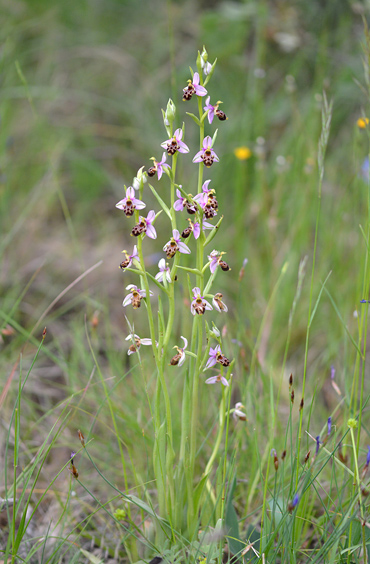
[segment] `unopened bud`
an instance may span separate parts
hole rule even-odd
[[[91,320],[91,327],[94,329],[96,329],[99,323],[99,315],[97,311],[96,312],[95,311]]]
[[[142,166],[137,172],[136,176],[133,180],[133,186],[135,190],[138,190],[142,188],[144,184],[147,180],[147,176],[145,171],[144,170],[144,166]]]
[[[276,472],[277,471],[279,466],[279,462],[276,451],[277,450],[273,449],[272,448],[271,455],[273,455],[274,459],[274,464]]]
[[[293,383],[293,377],[292,372],[289,377],[289,387],[291,387]]]
[[[338,448],[338,457],[340,461],[344,464],[346,464],[348,460],[348,456],[347,454],[343,455],[342,448],[342,443],[339,443]]]
[[[176,107],[172,100],[173,99],[169,99],[167,105],[164,118],[165,122],[165,125],[170,125],[174,122],[176,113]]]
[[[298,505],[299,501],[299,494],[298,496],[297,492],[293,498],[292,502],[288,504],[288,509],[289,513],[293,513],[292,512],[297,505]]]
[[[218,328],[214,325],[213,326],[210,332],[210,335],[215,338],[219,338],[221,334]]]
[[[81,443],[84,448],[85,446],[85,442],[84,437],[81,431],[79,429],[78,432],[78,436]]]
[[[331,433],[332,425],[332,419],[333,418],[329,417],[327,423],[328,428],[327,435],[329,437]]]
[[[310,452],[312,451],[309,450],[306,455],[304,461],[306,464],[308,461],[310,456]]]
[[[200,55],[201,61],[204,61],[202,62],[207,63],[208,59],[208,54],[206,49],[204,45],[203,48],[203,49]]]
[[[286,452],[287,454],[286,450],[284,450],[281,456],[281,460],[284,460],[286,456]]]
[[[248,262],[248,260],[246,257],[243,262],[242,266],[239,273],[239,277],[238,281],[241,282],[242,278],[243,280],[245,269],[245,267]]]
[[[347,424],[349,428],[356,429],[358,425],[357,420],[354,418],[350,418],[349,420],[348,418]]]
[[[294,389],[292,389],[291,394],[291,403],[294,404],[294,400],[295,394]]]
[[[197,68],[199,73],[203,72],[204,76],[206,77],[205,84],[207,83],[209,79],[212,75],[217,61],[217,59],[215,60],[213,64],[211,64],[208,60],[208,54],[204,46],[201,54],[198,50],[198,55],[196,63],[197,64]]]
[[[79,474],[76,468],[72,462],[71,465],[70,469],[69,469],[71,473],[75,479],[78,479],[79,475]]]
[[[300,411],[303,409],[304,405],[304,398],[302,398],[300,402],[299,412]]]

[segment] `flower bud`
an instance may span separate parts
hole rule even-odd
[[[208,54],[206,49],[203,45],[203,49],[201,53],[198,50],[198,56],[196,61],[197,67],[199,73],[203,72],[204,76],[207,77],[210,73],[212,69],[212,65],[208,61]]]
[[[217,327],[215,326],[213,326],[211,331],[210,332],[210,336],[211,336],[217,339],[218,338],[219,338],[221,334]]]
[[[279,465],[279,463],[276,451],[275,449],[272,449],[271,453],[271,456],[275,457],[274,458],[274,463],[275,469],[277,472]]]
[[[206,49],[204,45],[203,48],[203,49],[200,55],[200,60],[204,62],[205,63],[207,63],[208,59],[208,54]]]
[[[168,101],[166,110],[164,116],[164,122],[165,126],[171,125],[174,122],[176,113],[176,107],[171,98]]]
[[[146,173],[144,170],[144,166],[143,166],[138,170],[137,175],[133,180],[133,186],[135,190],[138,190],[142,188],[145,182],[147,182],[147,178]]]
[[[357,420],[355,418],[351,418],[347,420],[347,425],[349,428],[356,429],[358,425]]]

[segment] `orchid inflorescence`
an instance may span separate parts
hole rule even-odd
[[[164,376],[164,366],[186,366],[188,370],[186,380],[191,383],[182,408],[188,413],[183,418],[183,425],[180,456],[190,456],[186,467],[191,468],[194,463],[196,439],[195,439],[199,380],[205,370],[218,367],[217,374],[206,379],[205,384],[221,383],[222,397],[219,413],[226,411],[226,398],[231,386],[233,364],[222,351],[221,334],[215,326],[210,330],[204,318],[213,311],[218,315],[229,311],[220,291],[212,292],[212,286],[219,271],[228,272],[230,268],[223,258],[225,252],[214,249],[205,254],[205,249],[213,240],[223,219],[217,219],[219,208],[214,188],[210,187],[210,179],[203,180],[203,173],[220,160],[213,147],[218,133],[205,135],[206,118],[210,127],[217,116],[221,122],[227,119],[226,114],[219,109],[220,101],[213,105],[206,87],[213,74],[216,62],[212,65],[208,62],[208,56],[204,48],[197,60],[197,72],[191,71],[191,77],[183,91],[183,101],[187,104],[197,98],[199,117],[188,113],[200,129],[200,150],[193,152],[185,142],[185,126],[174,128],[176,117],[176,107],[171,99],[162,113],[167,139],[160,144],[163,151],[161,159],[151,158],[153,164],[145,171],[142,166],[133,180],[132,185],[125,189],[125,196],[115,206],[129,218],[133,218],[135,222],[131,229],[131,236],[135,237],[136,243],[131,254],[124,250],[125,259],[119,264],[123,272],[129,271],[138,277],[137,283],[125,286],[128,293],[123,300],[123,307],[143,310],[140,304],[145,303],[148,320],[149,335],[145,338],[138,337],[132,325],[127,340],[131,342],[127,354],[138,353],[140,363],[140,345],[151,345],[166,409],[167,437],[171,440],[172,431],[169,423],[171,406]],[[178,287],[175,283],[185,270],[188,277],[190,312],[193,316],[192,336],[189,340],[182,335],[183,345],[175,344],[176,354],[171,358],[169,347],[175,321],[182,320],[174,315],[178,301],[174,298]],[[158,272],[151,274],[145,262],[143,249],[146,237],[162,241],[161,246],[165,255],[158,262]],[[187,185],[179,184],[176,178],[176,167],[178,158],[186,160],[189,152],[193,155],[192,162],[198,165],[197,183],[190,188],[191,175],[186,179]],[[168,311],[160,304],[156,317],[153,312],[152,297],[154,288],[168,298]],[[154,176],[162,183],[165,176],[170,182],[169,203],[166,203],[166,192],[159,183],[159,190],[147,181]],[[147,205],[145,191],[155,196],[159,209],[151,209],[146,216],[138,215]],[[162,213],[169,219],[170,227],[167,231],[157,225],[158,216]],[[232,412],[235,422],[247,419],[243,412],[235,408]],[[194,266],[190,267],[185,255],[194,256]],[[180,228],[180,222],[184,223],[184,210],[191,218],[186,218],[187,223]],[[155,317],[158,322],[158,333],[156,329]],[[217,340],[213,347],[212,340]]]
[[[119,264],[123,271],[128,270],[138,273],[142,280],[148,282],[148,277],[143,275],[145,268],[142,251],[142,242],[145,236],[154,239],[158,238],[154,224],[160,214],[151,209],[146,217],[139,215],[139,211],[145,208],[146,204],[143,198],[144,186],[148,178],[156,174],[159,181],[164,174],[171,181],[171,209],[163,203],[162,197],[157,199],[162,208],[171,219],[172,236],[162,247],[167,256],[158,262],[159,272],[153,277],[159,287],[164,286],[171,301],[173,293],[167,290],[176,278],[180,266],[178,254],[191,254],[191,249],[182,239],[190,240],[192,234],[197,242],[197,254],[203,254],[203,249],[213,238],[220,222],[215,225],[206,220],[216,218],[218,211],[218,204],[214,190],[209,187],[211,180],[200,181],[195,196],[184,190],[182,185],[175,183],[176,162],[179,154],[186,155],[190,150],[184,141],[184,126],[173,131],[176,109],[173,101],[169,100],[166,111],[162,110],[166,131],[169,138],[160,144],[165,151],[159,161],[152,157],[153,164],[145,173],[144,166],[140,168],[131,186],[125,189],[125,197],[115,205],[128,217],[134,216],[136,222],[130,233],[139,240],[139,244],[134,246],[133,254],[123,251],[127,259]],[[193,288],[190,309],[193,316],[202,316],[208,311],[215,310],[220,313],[226,313],[228,309],[220,292],[210,295],[210,290],[218,265],[222,271],[229,271],[229,265],[222,259],[224,253],[213,249],[208,256],[211,278],[205,288],[203,271],[207,265],[201,265],[202,271],[198,268],[193,270],[196,275],[198,285]],[[190,114],[199,124],[204,132],[204,118],[207,117],[210,125],[216,115],[222,122],[227,119],[225,113],[219,110],[220,100],[213,106],[205,86],[211,77],[215,65],[210,65],[205,49],[198,58],[198,72],[192,73],[192,77],[183,91],[183,101],[189,101],[194,95],[199,101],[200,119]],[[208,168],[219,159],[213,148],[215,137],[202,135],[200,151],[195,154],[193,161]],[[142,299],[147,302],[154,292],[148,288],[130,284],[125,288],[130,291],[123,301],[123,307],[131,305],[135,309],[140,308]],[[216,363],[227,366],[231,363],[222,355],[219,343],[214,349],[210,347],[210,358],[206,364],[206,368]],[[176,213],[185,210],[196,220],[188,219],[188,226],[180,232],[177,226],[177,218]],[[180,366],[184,363],[187,344],[185,337],[186,346],[181,349],[177,347],[178,353],[169,364]],[[136,352],[145,341],[134,335],[128,354]],[[171,269],[166,259],[176,259]],[[202,98],[208,94],[202,113]],[[172,159],[172,164],[166,162],[168,154]],[[154,334],[145,343],[154,342]],[[226,380],[224,376],[220,376],[220,381],[225,384]],[[212,299],[212,305],[206,298],[205,293]],[[206,237],[205,230],[210,230],[210,236]],[[156,190],[150,185],[152,192],[156,195]],[[151,310],[147,309],[149,316]]]

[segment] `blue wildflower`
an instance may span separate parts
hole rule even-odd
[[[370,168],[369,163],[369,157],[367,156],[364,160],[361,166],[360,174],[361,178],[367,182],[369,181],[369,172]]]

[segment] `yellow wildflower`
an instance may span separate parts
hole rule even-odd
[[[234,149],[234,153],[237,159],[241,160],[245,160],[249,159],[252,155],[252,151],[246,146],[239,146],[241,147],[237,147]]]
[[[357,123],[357,126],[361,129],[365,129],[366,127],[369,123],[369,119],[365,117],[366,118],[359,118],[356,123]]]

